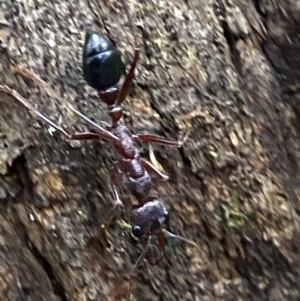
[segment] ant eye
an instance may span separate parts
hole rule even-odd
[[[169,212],[167,211],[165,211],[164,216],[166,225],[167,223],[168,225],[169,219]]]
[[[143,231],[141,227],[137,225],[136,225],[132,227],[132,232],[135,237],[139,238],[143,236]]]

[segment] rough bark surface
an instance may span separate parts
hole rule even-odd
[[[300,260],[299,254],[300,138],[300,112],[298,108],[300,77],[300,6],[297,0],[245,0],[131,1],[136,19],[142,27],[142,53],[133,88],[126,104],[125,122],[133,132],[150,132],[176,139],[181,135],[185,142],[181,149],[154,146],[156,156],[170,176],[168,183],[155,182],[155,189],[170,209],[172,230],[196,242],[201,248],[201,252],[186,244],[168,239],[166,260],[158,266],[142,265],[135,276],[133,298],[137,300],[300,300],[299,282]],[[88,252],[84,245],[101,223],[112,204],[112,197],[108,184],[108,171],[114,159],[109,149],[102,143],[65,141],[33,118],[24,107],[6,94],[0,93],[0,295],[2,301],[63,301],[122,300],[126,297],[130,270],[143,249],[132,237],[128,216],[130,197],[123,192],[122,197],[129,205],[120,218],[108,230],[109,245],[103,253]],[[35,72],[80,111],[96,120],[107,120],[106,108],[99,102],[94,91],[85,84],[81,74],[81,55],[84,30],[91,25],[114,41],[123,54],[126,64],[132,59],[132,37],[120,0],[100,1],[100,9],[95,0],[46,1],[32,0],[0,1],[0,82],[17,90],[48,116],[69,128],[86,129],[91,127],[78,119],[31,82],[12,75],[10,66],[21,65]],[[141,145],[142,154],[148,157],[148,145]]]

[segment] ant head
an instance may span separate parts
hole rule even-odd
[[[158,264],[165,255],[165,247],[164,238],[167,237],[173,238],[184,242],[194,246],[199,250],[199,246],[193,241],[179,235],[177,235],[167,230],[162,228],[162,224],[166,224],[167,228],[169,228],[169,214],[167,210],[160,199],[153,197],[145,201],[145,203],[141,206],[136,206],[132,208],[131,216],[132,228],[132,232],[134,236],[140,239],[140,241],[144,247],[143,253],[141,254],[139,259],[135,265],[135,268],[141,260],[147,256],[148,262],[153,265]],[[152,239],[154,235],[157,237],[159,244],[158,246],[152,245]]]
[[[117,84],[125,70],[124,64],[121,60],[121,54],[113,44],[102,36],[92,30],[88,30],[86,33],[85,43],[83,49],[83,73],[85,81],[92,87],[100,91],[105,90],[112,87]]]
[[[131,213],[132,231],[133,235],[139,238],[145,235],[152,235],[157,233],[161,228],[164,223],[168,225],[169,219],[169,214],[166,208],[163,204],[161,200],[156,198],[154,198],[149,201],[145,203],[141,206],[133,208]]]

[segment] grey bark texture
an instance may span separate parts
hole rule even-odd
[[[155,191],[170,209],[172,231],[196,242],[201,250],[168,238],[166,260],[157,266],[141,265],[134,277],[133,300],[300,300],[299,278],[300,264],[299,250],[300,226],[299,212],[300,112],[298,108],[300,77],[300,8],[298,0],[206,0],[138,1],[128,0],[134,11],[134,18],[141,26],[142,51],[132,90],[125,104],[125,122],[133,132],[150,132],[172,139],[182,138],[185,142],[181,149],[154,145],[155,155],[171,178],[167,183],[155,181]],[[104,252],[90,252],[85,246],[105,217],[112,205],[112,196],[109,187],[109,169],[114,160],[110,148],[99,142],[72,142],[64,140],[47,127],[42,125],[21,105],[8,95],[0,93],[0,293],[1,301],[63,301],[124,300],[128,289],[129,272],[143,249],[132,237],[128,216],[132,198],[122,189],[122,198],[127,205],[119,218],[108,230],[108,244]],[[96,93],[85,84],[81,72],[81,57],[84,30],[91,25],[99,32],[110,37],[121,51],[128,67],[133,56],[133,39],[121,2],[116,0],[107,1],[93,0],[48,1],[28,0],[0,1],[0,82],[17,90],[41,111],[69,129],[86,130],[91,127],[63,108],[62,104],[53,99],[30,81],[13,75],[10,70],[11,66],[21,65],[35,72],[80,111],[95,120],[108,120],[105,107],[97,98]],[[142,156],[149,157],[148,144],[140,146]]]

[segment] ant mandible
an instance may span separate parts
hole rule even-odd
[[[107,110],[111,120],[111,125],[104,122],[94,122],[62,99],[43,81],[27,69],[20,67],[13,68],[13,73],[28,77],[41,86],[52,96],[59,100],[70,110],[94,126],[96,132],[69,133],[34,108],[30,103],[14,90],[6,86],[0,86],[0,90],[11,95],[26,107],[34,115],[40,118],[68,139],[73,140],[105,140],[110,142],[114,150],[117,159],[110,173],[110,184],[114,198],[114,205],[105,219],[97,236],[102,238],[106,228],[110,225],[118,210],[123,204],[118,193],[117,186],[120,181],[124,181],[131,193],[137,199],[137,204],[132,207],[131,214],[132,234],[139,239],[144,248],[142,253],[131,271],[133,272],[142,259],[147,257],[149,263],[153,265],[158,263],[165,255],[165,244],[164,239],[165,235],[185,241],[196,246],[194,242],[174,234],[163,228],[163,224],[169,228],[169,214],[167,209],[160,198],[150,195],[152,181],[149,173],[154,173],[164,180],[169,178],[150,162],[140,156],[138,149],[135,145],[134,141],[154,142],[172,146],[180,146],[179,141],[173,141],[151,134],[131,134],[127,126],[120,122],[123,114],[122,104],[127,96],[132,82],[140,51],[138,44],[138,36],[125,0],[122,0],[123,4],[134,38],[134,57],[122,86],[119,88],[118,84],[124,72],[125,67],[121,59],[121,55],[117,48],[106,38],[91,30],[87,31],[83,51],[83,75],[87,84],[98,91],[99,99],[107,105]],[[151,244],[153,236],[157,237],[159,248]]]

